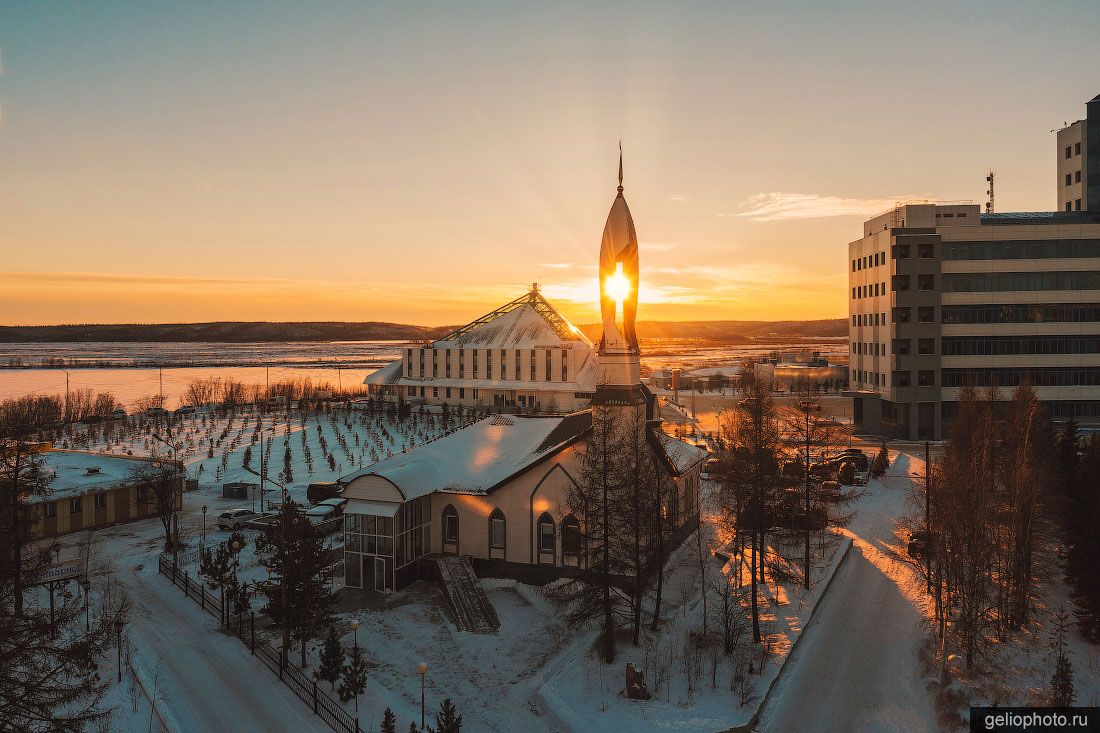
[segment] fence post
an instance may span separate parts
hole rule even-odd
[[[224,589],[219,589],[219,594],[220,626],[227,626],[225,616],[225,606]]]
[[[254,611],[250,610],[251,641],[251,652],[253,656],[255,653],[255,615]]]
[[[317,693],[317,681],[315,676],[312,681],[312,688],[313,710],[314,714],[318,714]]]
[[[358,714],[356,714],[355,719],[355,733],[360,733],[360,729],[359,720]]]
[[[200,595],[200,604],[201,608],[205,611],[205,599],[206,595],[204,586]]]
[[[280,681],[283,681],[285,658],[285,650],[281,649],[279,651],[279,677]]]
[[[185,571],[183,575],[185,583],[184,585],[185,595],[189,597],[189,580],[188,575]]]

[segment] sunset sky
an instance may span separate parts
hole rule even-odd
[[[614,194],[618,140],[624,141],[627,196],[641,240],[643,320],[838,318],[846,314],[846,243],[861,236],[861,220],[907,197],[983,201],[988,166],[998,171],[998,210],[1049,210],[1055,205],[1054,129],[1084,116],[1084,101],[1100,92],[1100,2],[857,2],[612,4],[483,2],[429,4],[152,2],[41,3],[4,0],[0,10],[0,324],[238,320],[387,320],[436,325],[462,322],[517,296],[533,281],[574,321],[596,321],[595,267],[602,227]]]

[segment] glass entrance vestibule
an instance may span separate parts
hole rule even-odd
[[[417,579],[416,560],[431,551],[430,512],[430,496],[424,496],[401,503],[393,502],[351,501],[345,511],[344,552],[345,582],[347,586],[382,592],[400,589]]]

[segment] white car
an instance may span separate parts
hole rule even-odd
[[[244,526],[245,524],[260,515],[249,509],[232,509],[223,512],[219,515],[216,524],[219,529],[237,530]]]
[[[346,498],[335,497],[321,501],[315,504],[314,507],[330,506],[334,508],[338,514],[342,514],[344,506],[348,503]]]
[[[322,503],[308,509],[302,514],[314,525],[322,525],[338,517],[339,515],[337,507],[327,504]]]

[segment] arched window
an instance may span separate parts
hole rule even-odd
[[[459,518],[456,510],[450,503],[442,510],[442,538],[443,552],[456,554],[458,553],[459,529]]]
[[[539,556],[539,562],[545,562],[554,563],[556,554],[556,529],[554,521],[549,513],[544,512],[538,519],[537,528],[537,545]]]
[[[562,520],[562,555],[564,564],[578,564],[581,551],[581,540],[579,523],[575,516],[569,515]]]
[[[504,513],[498,508],[490,514],[488,524],[489,554],[490,558],[504,559],[506,555],[506,521]]]

